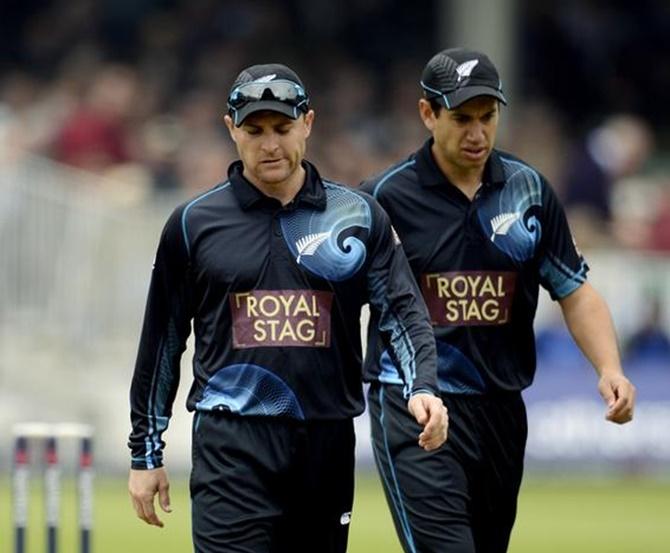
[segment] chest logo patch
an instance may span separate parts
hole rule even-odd
[[[500,235],[505,236],[509,231],[513,224],[521,218],[521,213],[517,211],[518,212],[502,213],[492,218],[490,222],[492,229],[492,233],[490,239],[491,241],[495,241],[495,236]]]
[[[450,272],[425,274],[421,276],[421,290],[428,309],[433,326],[480,326],[505,324],[510,323],[517,276],[515,272],[503,271],[458,271]]]
[[[334,293],[327,291],[303,290],[254,290],[247,292],[239,292],[231,295],[230,302],[231,315],[233,326],[233,345],[235,349],[242,349],[258,347],[330,347],[331,335],[331,309]]]

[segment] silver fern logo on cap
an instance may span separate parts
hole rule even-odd
[[[461,64],[456,68],[456,72],[458,73],[458,77],[457,81],[460,82],[461,80],[470,76],[475,66],[479,63],[479,59],[474,59],[468,61]]]

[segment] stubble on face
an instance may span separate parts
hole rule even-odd
[[[464,175],[476,173],[481,173],[495,143],[499,114],[498,101],[494,98],[486,96],[479,96],[452,110],[442,109],[435,119],[432,131],[435,145],[434,152],[439,163],[449,175]]]
[[[283,196],[286,188],[297,191],[304,180],[304,170],[301,165],[306,149],[306,141],[311,131],[313,111],[301,116],[295,120],[277,112],[263,111],[249,115],[239,127],[234,127],[227,121],[231,136],[236,144],[239,156],[244,166],[243,174],[250,182],[271,196]]]

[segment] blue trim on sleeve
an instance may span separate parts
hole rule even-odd
[[[171,318],[168,322],[167,334],[161,341],[158,351],[158,366],[153,375],[149,393],[147,415],[148,431],[145,440],[145,461],[148,469],[154,468],[162,459],[162,452],[161,435],[169,426],[170,417],[166,415],[168,397],[174,381],[174,373],[171,361],[180,346],[175,322]]]
[[[562,299],[574,291],[587,281],[586,277],[587,265],[582,257],[579,270],[575,272],[554,255],[548,252],[540,267],[540,272],[542,276],[552,288],[550,290],[557,298]]]
[[[380,312],[380,317],[378,328],[383,332],[390,332],[389,342],[394,351],[404,376],[404,393],[407,398],[413,386],[416,375],[416,352],[408,332],[401,319],[389,307],[386,300],[387,280],[384,278],[370,283],[370,303],[378,308]],[[391,371],[387,371],[388,376],[393,376]]]

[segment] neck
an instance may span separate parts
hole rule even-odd
[[[473,199],[482,182],[484,170],[484,166],[478,167],[474,167],[470,169],[458,167],[443,159],[434,143],[431,149],[435,161],[439,168],[449,181],[471,200]]]
[[[284,206],[290,203],[298,193],[304,184],[306,172],[304,168],[301,164],[298,169],[291,174],[286,180],[278,182],[267,182],[257,180],[244,169],[243,176],[264,194],[269,197],[275,198]]]
[[[475,195],[480,187],[482,182],[481,177],[481,171],[476,178],[463,178],[459,179],[447,174],[449,181],[461,191],[469,200],[473,200]]]

